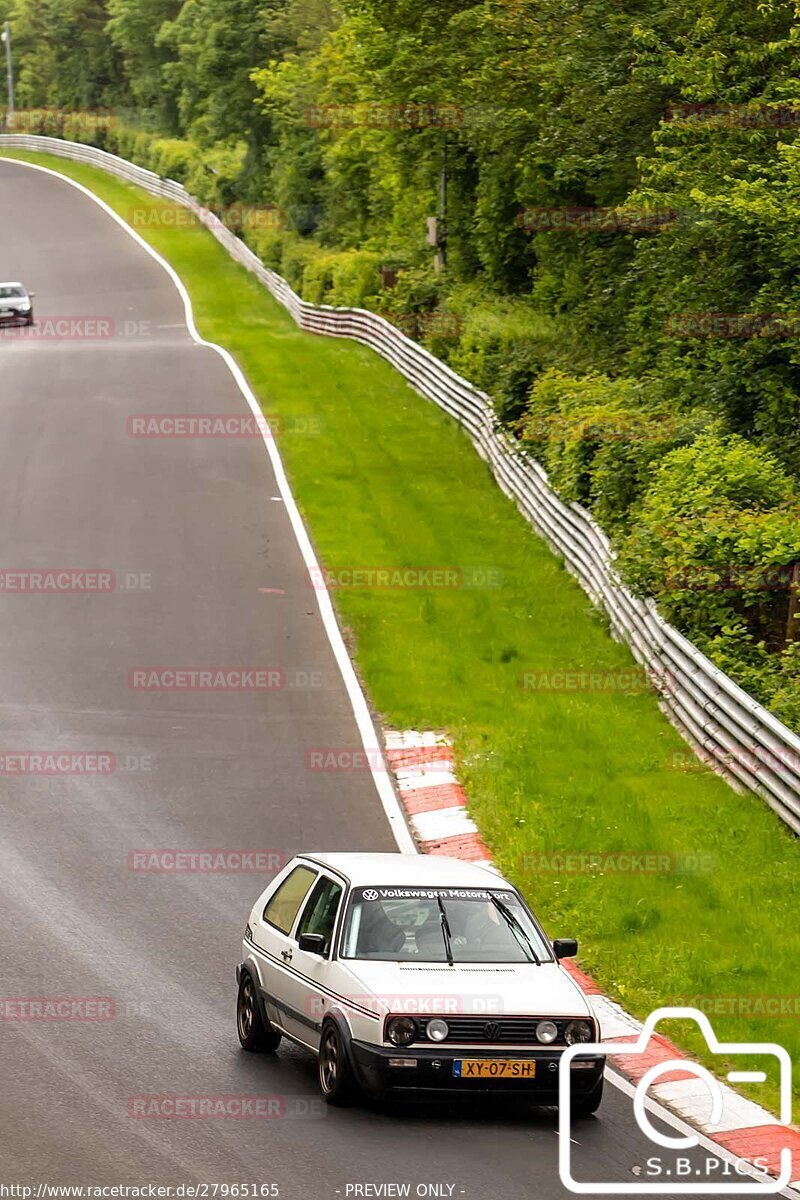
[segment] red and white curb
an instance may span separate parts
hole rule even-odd
[[[456,777],[451,744],[446,736],[432,732],[390,731],[385,734],[386,754],[413,835],[423,853],[451,856],[492,867],[492,858],[467,810],[467,798]],[[764,1163],[770,1175],[779,1175],[781,1147],[790,1146],[793,1155],[792,1190],[800,1194],[800,1130],[779,1124],[773,1115],[721,1082],[725,1109],[722,1120],[713,1126],[708,1123],[709,1097],[706,1085],[688,1070],[675,1069],[664,1074],[649,1090],[650,1096],[703,1135],[711,1146],[717,1146],[736,1158]],[[593,980],[567,959],[562,963],[588,997],[600,1021],[604,1041],[631,1043],[632,1050],[642,1031],[642,1024],[602,992]],[[654,1034],[644,1053],[611,1056],[610,1062],[616,1070],[635,1085],[652,1066],[689,1057],[662,1035]]]

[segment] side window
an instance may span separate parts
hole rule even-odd
[[[298,938],[302,934],[321,934],[325,939],[325,954],[330,952],[335,921],[343,890],[342,886],[331,879],[321,876],[313,889],[304,909],[297,931]]]
[[[304,866],[298,866],[279,887],[264,909],[263,919],[283,933],[289,933],[301,904],[305,898],[316,876],[316,871]]]

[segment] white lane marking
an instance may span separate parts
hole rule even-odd
[[[422,842],[432,842],[451,837],[462,836],[479,832],[476,825],[467,815],[464,806],[459,806],[425,812],[410,816],[411,824]]]
[[[348,695],[364,749],[367,754],[373,780],[399,851],[413,855],[418,852],[390,779],[389,771],[383,768],[383,748],[337,622],[330,595],[326,587],[317,585],[314,590],[321,618]],[[183,301],[188,333],[195,342],[218,353],[226,363],[248,405],[260,424],[264,414],[241,369],[228,350],[201,337],[196,326],[189,293],[174,268],[105,202],[88,188],[54,169],[16,159],[6,160],[60,179],[89,198],[113,220],[166,271]],[[266,435],[262,427],[261,435],[306,568],[313,578],[324,578],[288,482],[283,464],[274,440]]]
[[[625,1011],[620,1005],[603,995],[591,995],[590,1001],[600,1021],[603,1040],[614,1040],[623,1037],[641,1033],[642,1024]],[[635,1048],[632,1042],[631,1049]]]
[[[712,1137],[715,1131],[720,1132],[776,1125],[778,1120],[756,1103],[740,1095],[725,1085],[721,1085],[724,1103],[722,1119],[711,1127],[708,1122],[711,1099],[708,1087],[701,1079],[695,1078],[654,1084],[652,1093]]]
[[[388,749],[396,750],[405,749],[418,749],[439,746],[450,746],[449,739],[444,735],[439,735],[433,732],[422,732],[410,730],[408,731],[387,731],[386,736],[386,744]]]
[[[431,764],[433,769],[424,772],[420,767],[407,769],[397,769],[396,775],[400,792],[410,792],[437,787],[451,787],[458,786],[458,781],[452,771],[443,768],[441,764]]]

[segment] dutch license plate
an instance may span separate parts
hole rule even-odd
[[[466,1079],[474,1078],[525,1079],[534,1079],[536,1064],[534,1060],[498,1059],[464,1059],[453,1061],[453,1074],[455,1078]]]

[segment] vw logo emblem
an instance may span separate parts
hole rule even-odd
[[[363,900],[375,900],[378,898],[378,894],[377,890],[373,889],[365,889],[362,894]]]
[[[501,1025],[497,1022],[493,1021],[485,1024],[483,1032],[486,1039],[491,1041],[496,1040],[499,1038],[501,1031]]]

